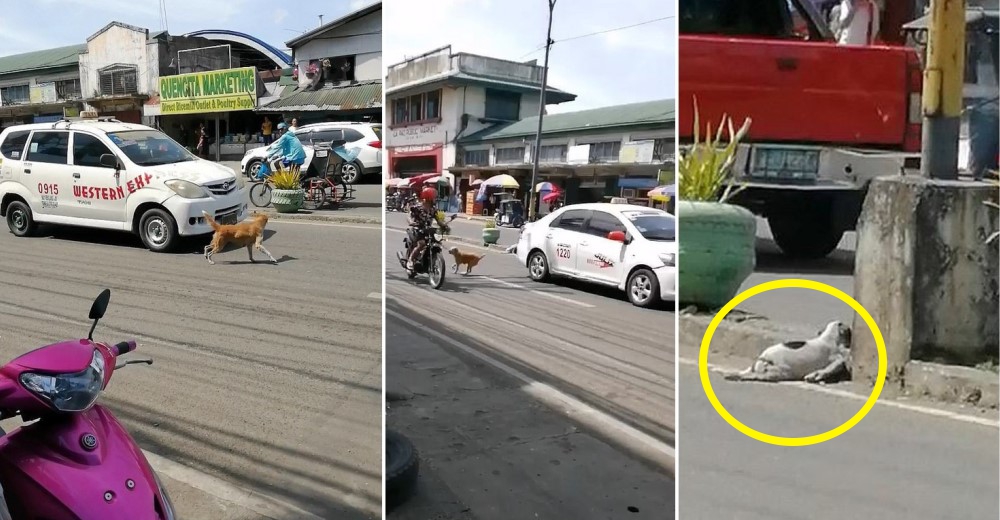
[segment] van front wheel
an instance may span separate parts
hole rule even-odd
[[[6,218],[11,233],[19,237],[31,236],[35,231],[36,227],[30,207],[24,202],[18,200],[10,203],[7,209]]]
[[[150,250],[154,252],[166,252],[171,250],[176,244],[178,240],[178,233],[176,223],[174,219],[168,212],[157,208],[148,210],[141,218],[139,229],[139,234],[145,246]]]

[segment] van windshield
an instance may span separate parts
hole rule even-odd
[[[198,158],[168,136],[158,130],[131,130],[106,134],[111,141],[134,163],[140,166],[152,166],[196,160]]]

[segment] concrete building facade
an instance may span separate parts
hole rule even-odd
[[[441,173],[446,176],[455,177],[450,170],[458,163],[458,142],[463,138],[492,127],[509,124],[537,114],[541,100],[542,69],[533,62],[522,63],[463,53],[453,53],[449,45],[389,66],[386,81],[387,116],[389,129],[386,133],[388,156],[388,172],[390,177],[406,177],[424,173]],[[575,99],[576,95],[548,86],[546,105],[566,102]]]

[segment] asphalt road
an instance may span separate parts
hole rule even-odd
[[[790,278],[803,278],[824,283],[852,295],[854,290],[854,254],[856,247],[856,233],[846,232],[836,251],[824,259],[809,261],[795,261],[784,257],[772,238],[766,219],[757,218],[757,264],[755,272],[743,283],[741,291],[769,281]],[[793,329],[800,329],[804,332],[815,333],[832,320],[841,320],[849,324],[853,321],[854,312],[850,307],[830,296],[806,289],[780,289],[755,296],[741,304],[737,309],[762,316]]]
[[[328,204],[316,212],[320,213],[348,217],[352,217],[378,220],[383,217],[384,189],[380,183],[381,179],[377,177],[372,177],[365,180],[363,184],[355,185],[354,199],[345,202],[334,209]],[[230,167],[239,175],[240,169],[240,161],[222,161],[220,164]]]
[[[680,365],[679,452],[679,517],[685,520],[801,520],[879,519],[884,520],[991,520],[1000,517],[998,499],[1000,454],[997,428],[878,403],[859,424],[839,437],[818,445],[794,448],[774,446],[750,439],[724,422],[707,401],[694,366]],[[714,372],[710,380],[721,403],[738,419],[756,430],[774,435],[797,436],[817,434],[840,425],[862,407],[861,400],[785,385],[726,382]]]
[[[94,337],[103,340],[139,339],[138,356],[153,356],[153,366],[133,365],[117,372],[102,398],[145,449],[167,460],[156,469],[168,472],[167,485],[183,518],[208,519],[378,518],[381,510],[381,271],[381,228],[271,221],[265,244],[281,264],[249,264],[245,250],[231,250],[215,255],[216,265],[210,266],[200,253],[208,239],[190,242],[184,254],[153,254],[129,235],[74,229],[49,230],[49,236],[21,239],[0,231],[0,283],[4,297],[0,305],[0,357],[8,360],[38,346],[87,335],[87,314],[92,301],[104,287],[112,290],[111,306]]]
[[[511,518],[671,518],[673,513],[672,451],[674,424],[674,314],[665,310],[641,310],[630,305],[622,294],[571,284],[533,284],[514,257],[459,244],[460,249],[487,255],[471,276],[454,275],[450,269],[442,290],[432,291],[423,276],[409,281],[395,259],[395,250],[403,235],[387,229],[387,271],[386,390],[407,397],[391,404],[387,424],[411,436],[422,454],[421,492],[390,517],[405,519],[444,518],[506,519]]]

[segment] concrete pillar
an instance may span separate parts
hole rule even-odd
[[[870,313],[878,325],[886,342],[888,363],[886,391],[903,387],[905,365],[912,359],[966,364],[997,356],[1000,340],[1000,294],[997,283],[1000,272],[997,247],[985,243],[990,234],[997,229],[997,213],[982,202],[996,199],[997,187],[984,183],[936,180],[920,177],[888,177],[874,180],[870,187],[859,222],[855,270],[855,297]],[[877,359],[874,341],[863,320],[856,316],[853,327],[854,335],[852,368],[854,380],[872,384],[877,376]]]

